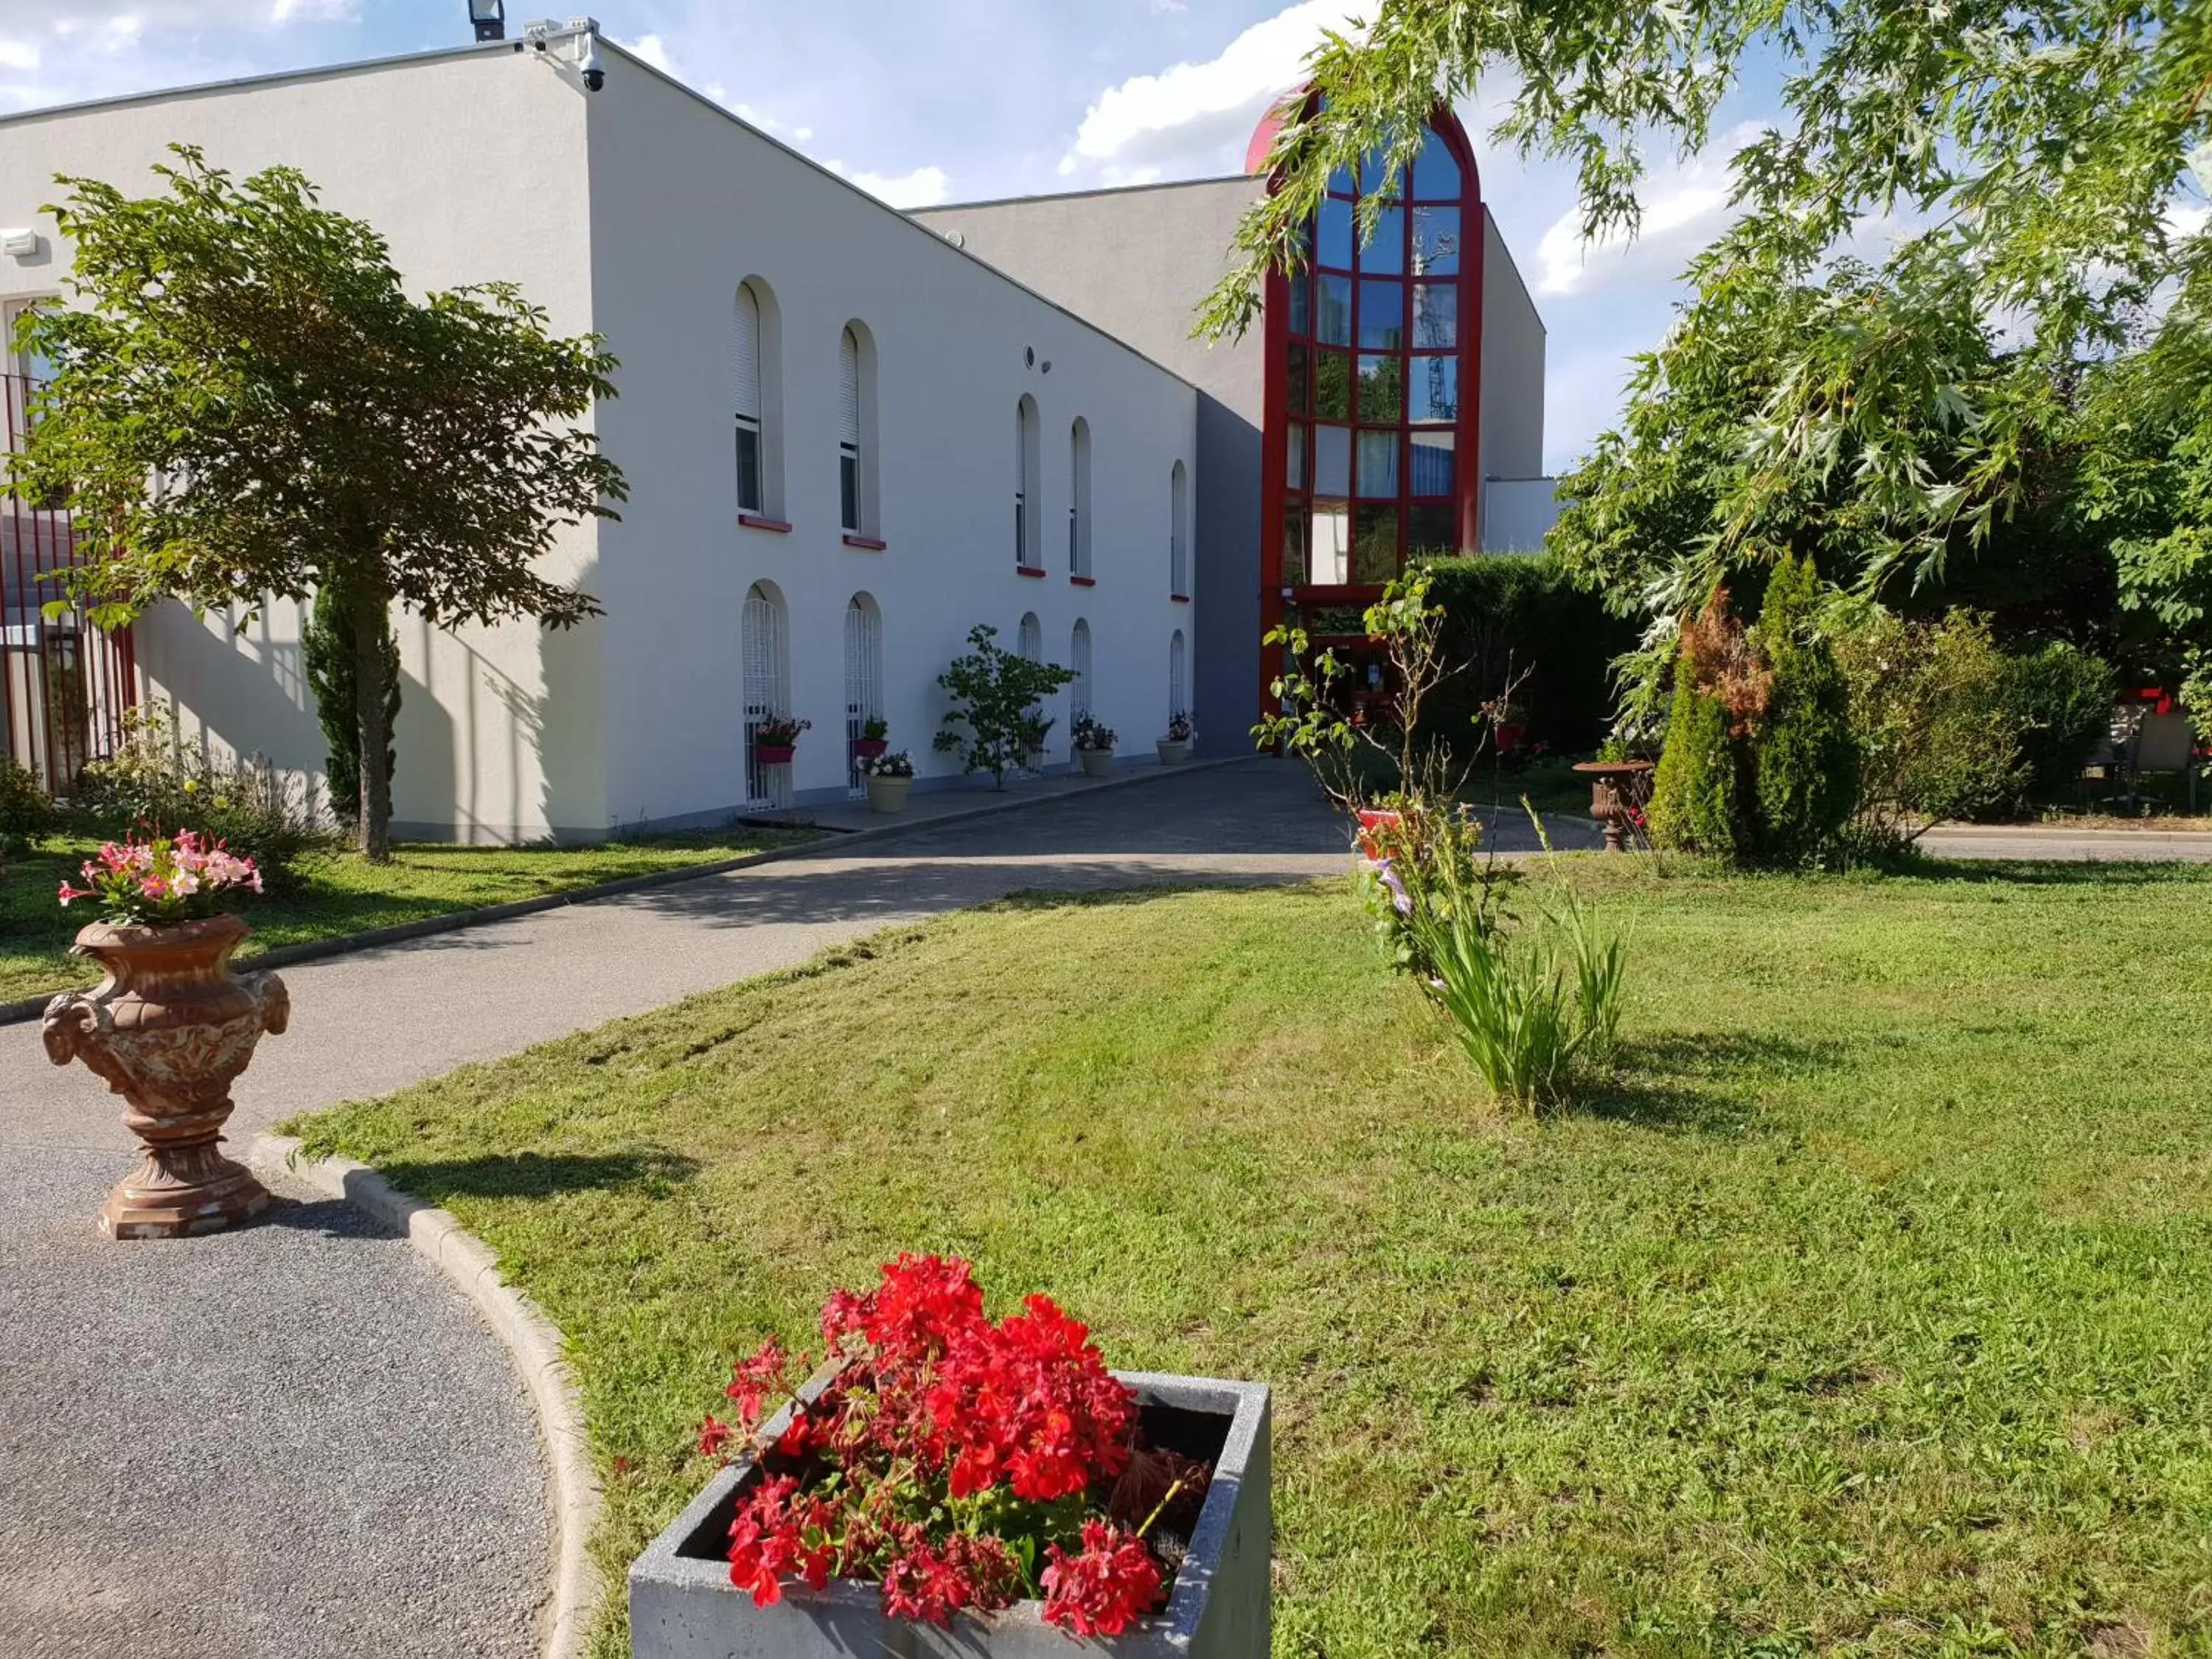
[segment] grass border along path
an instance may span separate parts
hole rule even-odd
[[[257,933],[240,957],[269,967],[377,946],[649,887],[690,880],[793,854],[823,839],[816,830],[744,826],[708,831],[644,835],[585,846],[478,847],[432,843],[399,843],[392,864],[380,869],[346,852],[316,853],[301,859],[287,887],[239,907]],[[97,845],[86,838],[55,836],[0,869],[0,1024],[36,1017],[52,994],[89,984],[98,976],[92,964],[68,954],[69,942],[89,915],[57,904],[55,889]]]

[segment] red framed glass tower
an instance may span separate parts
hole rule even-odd
[[[1479,541],[1479,436],[1484,212],[1471,145],[1449,106],[1432,114],[1417,161],[1385,191],[1380,155],[1370,155],[1355,178],[1340,169],[1308,234],[1306,269],[1268,277],[1264,301],[1265,368],[1261,556],[1262,631],[1297,611],[1318,642],[1358,643],[1358,614],[1416,552],[1474,549]],[[1383,195],[1371,240],[1360,246],[1355,216],[1364,197]],[[1272,114],[1253,137],[1251,165],[1261,166],[1281,118]],[[1277,669],[1262,661],[1261,699]]]

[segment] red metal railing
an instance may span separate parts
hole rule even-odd
[[[31,380],[21,375],[0,374],[0,750],[30,769],[56,795],[69,795],[85,762],[112,753],[121,735],[124,714],[137,698],[136,650],[129,628],[110,632],[94,627],[79,606],[50,620],[42,607],[64,595],[55,574],[77,562],[74,532],[64,504],[27,499],[9,488],[4,458],[20,450],[30,421]]]

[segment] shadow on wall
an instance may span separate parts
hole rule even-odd
[[[408,665],[403,668],[393,796],[395,830],[403,836],[487,843],[543,838],[550,829],[591,835],[605,829],[595,681],[597,644],[577,631],[547,635],[528,623],[511,623],[501,631],[529,629],[545,690],[535,692],[476,646],[415,617],[401,617]],[[201,623],[180,606],[165,605],[139,624],[139,657],[148,696],[173,706],[185,738],[239,755],[258,755],[321,793],[327,750],[305,678],[296,608],[286,602],[265,607],[261,622],[235,635]]]
[[[1193,663],[1193,709],[1200,733],[1212,738],[1212,753],[1224,753],[1224,741],[1238,749],[1249,745],[1248,730],[1255,717],[1259,686],[1262,433],[1249,420],[1202,391],[1197,398],[1197,470],[1193,545],[1196,635]]]

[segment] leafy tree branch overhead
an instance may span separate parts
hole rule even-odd
[[[334,589],[354,619],[359,754],[385,755],[389,743],[387,617],[396,603],[441,626],[531,617],[557,629],[599,613],[592,597],[536,570],[562,526],[615,514],[627,491],[620,469],[600,453],[588,419],[597,399],[612,397],[615,362],[599,337],[554,337],[544,310],[501,282],[413,298],[373,227],[321,206],[305,177],[280,167],[238,180],[190,147],[172,147],[177,161],[155,168],[166,193],[135,199],[102,180],[63,178],[70,195],[52,211],[75,246],[71,307],[27,313],[18,341],[56,364],[12,486],[32,495],[68,491],[86,559],[71,579],[102,623],[118,623],[166,597],[203,609]],[[386,855],[391,796],[386,768],[362,767],[361,845],[374,858]]]
[[[2176,565],[2195,574],[2204,520],[2186,494],[2145,503],[2143,472],[2168,465],[2166,446],[2202,426],[2212,241],[2187,158],[2212,138],[2212,9],[2173,0],[1968,0],[1940,7],[1705,0],[1629,10],[1572,0],[1382,0],[1364,33],[1331,36],[1310,60],[1313,96],[1288,112],[1270,156],[1277,186],[1238,228],[1234,267],[1200,312],[1201,331],[1235,335],[1254,320],[1265,272],[1303,259],[1304,228],[1332,172],[1378,149],[1401,178],[1437,100],[1491,100],[1498,145],[1576,164],[1586,234],[1634,230],[1646,151],[1656,143],[1691,153],[1708,142],[1718,103],[1753,60],[1783,67],[1782,117],[1733,158],[1733,222],[1688,268],[1692,292],[1662,346],[1638,361],[1623,422],[1562,491],[1578,504],[1562,539],[1593,580],[1671,627],[1731,566],[1768,562],[1806,531],[1851,544],[1823,569],[1888,598],[1984,553],[2009,523],[2048,508],[2053,466],[2063,467],[2077,513],[2110,542],[2137,544],[2141,609],[2173,613]],[[2143,522],[2146,505],[2180,513],[2183,531]]]

